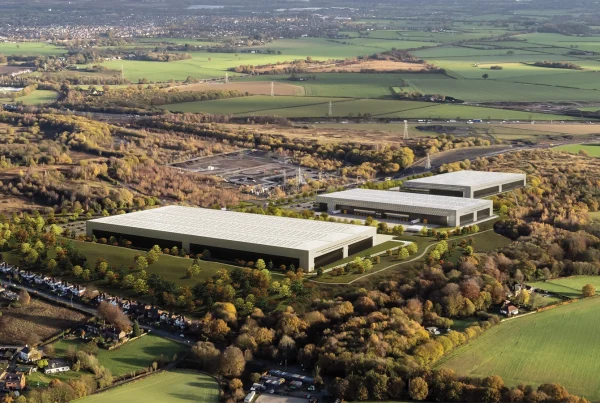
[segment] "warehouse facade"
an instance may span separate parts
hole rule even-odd
[[[112,237],[129,240],[135,248],[150,248],[154,245],[160,245],[162,249],[176,246],[194,254],[202,253],[207,250],[211,259],[223,261],[255,261],[260,258],[267,262],[272,261],[276,267],[282,265],[299,267],[310,271],[371,247],[375,244],[376,228],[370,227],[300,219],[179,206],[168,206],[143,211],[91,220],[86,222],[86,231],[89,236],[94,236],[98,239]]]
[[[526,186],[526,174],[476,171],[463,170],[454,172],[406,181],[403,185],[405,190],[438,195],[469,198],[480,198],[495,195]]]
[[[345,214],[364,216],[370,216],[374,218],[381,218],[394,219],[405,222],[417,221],[426,224],[434,224],[442,226],[465,226],[491,217],[493,213],[493,206],[490,200],[471,199],[424,194],[402,192],[359,189],[353,189],[329,194],[318,195],[316,201],[321,211],[337,212]]]

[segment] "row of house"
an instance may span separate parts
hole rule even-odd
[[[182,332],[195,329],[197,324],[181,315],[165,310],[163,310],[153,305],[134,300],[121,298],[104,293],[99,293],[96,291],[94,297],[89,300],[89,303],[96,306],[104,301],[119,307],[132,319],[145,323],[159,327],[165,326],[172,327]],[[14,277],[19,277],[33,286],[45,288],[63,297],[83,298],[86,290],[85,286],[69,283],[56,278],[23,270],[17,267],[4,262],[0,264],[0,274],[11,275]]]

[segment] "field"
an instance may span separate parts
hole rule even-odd
[[[410,119],[430,118],[435,119],[482,119],[505,120],[567,120],[572,118],[556,115],[480,107],[476,106],[445,104],[395,100],[316,97],[286,97],[253,96],[246,97],[166,105],[161,107],[174,112],[229,114],[236,116],[280,116],[292,118],[327,117],[329,112],[329,102],[332,102],[332,117],[355,117],[359,114],[369,113],[375,118]]]
[[[31,335],[37,335],[42,340],[46,339],[63,330],[74,327],[86,319],[86,316],[76,311],[50,304],[42,300],[32,298],[31,303],[26,306],[22,306],[14,308],[1,308],[0,327],[0,344],[25,344],[31,337]]]
[[[593,284],[598,289],[600,289],[600,276],[569,276],[571,277],[553,279],[549,281],[528,283],[528,285],[565,296],[571,298],[582,298],[582,289],[585,284]]]
[[[37,105],[44,104],[55,101],[58,97],[58,93],[54,91],[46,90],[34,90],[31,94],[21,97],[15,98],[14,102],[21,102],[26,105]],[[8,97],[4,97],[0,95],[0,102],[13,103]]]
[[[581,152],[586,152],[589,156],[594,157],[600,157],[600,144],[573,144],[569,145],[566,145],[554,148],[554,150],[558,151],[562,151],[574,154],[577,154]]]
[[[177,403],[192,402],[215,403],[219,402],[219,390],[217,382],[210,377],[191,370],[174,370],[153,375],[138,381],[129,383],[102,393],[90,396],[77,400],[78,403],[102,403],[106,402],[117,403],[145,403],[154,401],[159,402],[168,402]]]
[[[201,261],[200,264],[202,270],[200,275],[191,279],[186,278],[186,271],[192,265],[192,260],[183,258],[166,255],[160,255],[159,261],[151,265],[146,270],[149,275],[156,273],[163,277],[168,281],[172,281],[178,285],[189,284],[195,284],[203,279],[213,276],[219,269],[226,268],[230,269],[232,266],[215,262]],[[74,244],[75,248],[85,255],[89,265],[94,265],[98,258],[103,258],[110,264],[118,268],[123,267],[127,268],[133,264],[133,258],[141,252],[137,250],[92,243],[70,240]]]
[[[45,43],[37,42],[20,42],[16,43],[12,42],[0,42],[0,54],[3,54],[7,56],[12,55],[44,56],[51,55],[57,55],[67,53],[67,49]]]
[[[133,372],[142,368],[146,368],[151,366],[153,362],[158,360],[161,355],[168,361],[171,361],[176,354],[181,355],[188,347],[175,342],[149,334],[126,344],[120,348],[110,351],[103,349],[99,349],[97,356],[100,364],[104,366],[110,370],[114,376],[121,376]],[[81,343],[79,340],[61,340],[55,344],[57,355],[63,355],[70,344],[77,348]]]
[[[584,396],[593,401],[600,400],[600,385],[597,381],[597,374],[600,370],[600,351],[597,347],[597,335],[600,330],[600,323],[597,319],[597,313],[600,308],[600,298],[591,298],[576,303],[502,323],[485,332],[482,336],[457,349],[439,362],[438,366],[455,370],[459,375],[481,377],[499,374],[510,387],[525,384],[558,383],[566,387],[569,392]]]
[[[255,95],[271,95],[271,82],[232,82],[226,83],[203,83],[186,85],[168,88],[170,89],[168,90],[175,89],[182,91],[198,91],[221,90],[234,90]],[[304,95],[304,88],[300,86],[284,83],[277,82],[273,84],[274,95],[280,96],[278,95],[290,96],[299,96]]]

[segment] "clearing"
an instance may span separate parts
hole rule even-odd
[[[600,276],[571,276],[569,277],[560,278],[544,281],[528,283],[528,285],[571,298],[582,298],[582,289],[584,285],[589,284],[595,285],[596,289],[600,289]]]
[[[1,317],[0,318],[0,344],[25,344],[32,339],[32,335],[37,335],[42,340],[46,339],[64,330],[75,327],[84,321],[87,317],[77,311],[71,310],[60,306],[56,306],[39,299],[32,298],[30,304],[17,307],[8,308],[0,308]]]
[[[154,361],[158,361],[161,356],[167,361],[171,361],[175,355],[180,355],[188,349],[186,346],[151,334],[147,334],[116,349],[110,351],[100,348],[97,355],[100,364],[109,369],[115,377],[121,376],[141,369],[150,367]],[[82,345],[82,341],[78,340],[61,340],[55,344],[57,354],[63,356],[69,345],[73,345],[76,349]]]
[[[600,144],[585,144],[587,145],[579,144],[569,144],[571,145],[566,145],[554,148],[554,150],[567,152],[573,154],[585,153],[592,157],[600,157]]]
[[[483,377],[493,375],[500,375],[509,387],[524,384],[558,383],[566,387],[569,392],[596,401],[600,399],[600,383],[596,380],[600,369],[600,351],[597,347],[597,335],[600,330],[600,323],[597,319],[597,313],[600,308],[600,298],[591,298],[579,302],[502,323],[492,328],[476,339],[457,349],[439,362],[437,366],[452,369],[462,376]]]
[[[118,403],[129,403],[168,402],[172,403],[187,402],[217,403],[219,399],[219,388],[217,383],[213,378],[195,371],[182,370],[167,371],[147,377],[139,381],[134,381],[108,391],[76,400],[81,403],[101,403],[105,402]]]

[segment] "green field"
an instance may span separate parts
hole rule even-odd
[[[600,157],[600,144],[588,144],[584,145],[580,144],[569,144],[571,145],[566,145],[554,148],[554,150],[558,151],[562,151],[574,154],[578,154],[581,151],[586,151],[589,156],[594,157]]]
[[[158,261],[149,266],[146,270],[148,275],[155,273],[165,278],[165,280],[171,281],[179,285],[187,284],[192,285],[214,275],[221,268],[231,269],[234,267],[225,264],[214,262],[204,261],[200,261],[201,271],[200,275],[191,279],[186,278],[186,271],[191,265],[193,261],[189,259],[177,257],[161,254]],[[142,252],[138,250],[73,240],[68,240],[74,244],[75,248],[87,257],[87,263],[91,266],[95,265],[97,259],[102,258],[106,260],[109,264],[117,268],[123,267],[127,268],[133,264],[133,258]]]
[[[298,39],[287,39],[277,40],[272,43],[257,47],[252,49],[271,49],[282,54],[222,53],[211,53],[202,51],[188,52],[192,57],[191,59],[173,62],[161,62],[120,60],[103,62],[103,66],[110,69],[120,70],[122,65],[126,77],[134,82],[144,78],[150,81],[159,82],[165,82],[171,79],[181,81],[190,76],[199,79],[222,77],[228,69],[242,65],[252,65],[256,66],[296,60],[311,57],[316,60],[342,59],[371,54],[391,49],[404,41],[387,41],[368,44],[345,44],[321,38],[302,38]]]
[[[187,402],[218,403],[219,399],[219,388],[217,382],[209,376],[190,370],[174,370],[153,375],[138,381],[132,382],[105,392],[76,400],[81,403],[102,403],[106,402],[117,403],[137,403],[160,402],[180,403]]]
[[[55,46],[51,44],[36,42],[20,42],[16,43],[8,42],[0,42],[0,53],[6,56],[17,55],[39,56],[56,55],[67,53],[65,48]]]
[[[317,117],[328,117],[329,102],[332,102],[332,117],[349,117],[369,113],[375,118],[403,118],[414,119],[423,118],[446,119],[483,119],[506,120],[569,120],[574,118],[555,115],[508,110],[465,105],[445,104],[396,100],[335,98],[279,96],[275,97],[263,96],[244,97],[207,101],[203,101],[166,105],[161,107],[174,112],[180,112],[222,114],[231,114],[237,116],[280,116],[292,118]]]
[[[153,362],[158,360],[161,355],[165,357],[167,361],[171,361],[176,354],[179,356],[189,349],[185,345],[149,334],[111,351],[100,349],[97,355],[100,364],[110,370],[114,376],[121,376],[143,368],[147,368],[151,366]],[[70,344],[76,347],[81,346],[81,340],[61,340],[55,344],[57,355],[63,355]]]
[[[493,375],[500,375],[509,387],[524,384],[558,383],[566,387],[569,392],[584,396],[593,401],[600,400],[600,383],[596,380],[600,369],[600,351],[597,347],[597,335],[600,330],[600,322],[597,318],[600,307],[600,298],[591,298],[569,305],[505,322],[496,326],[485,332],[482,336],[455,350],[439,362],[438,366],[452,369],[463,376],[483,377]]]
[[[539,282],[528,283],[528,285],[552,292],[571,298],[582,298],[582,289],[585,284],[593,284],[596,288],[600,290],[600,276],[569,276],[571,277],[560,278]]]
[[[58,93],[54,91],[46,90],[37,90],[26,96],[15,99],[19,102],[23,102],[26,105],[35,105],[46,104],[55,101],[58,97]]]

